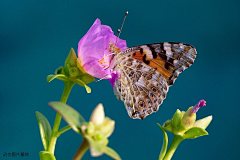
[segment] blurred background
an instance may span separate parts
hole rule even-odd
[[[240,57],[239,48],[240,26],[240,1],[236,0],[225,1],[187,0],[160,1],[152,0],[128,1],[130,0],[114,1],[107,0],[101,1],[90,0],[86,1],[59,1],[35,0],[30,1],[24,0],[0,0],[0,66],[1,70],[0,91],[0,159],[39,159],[39,151],[44,150],[40,137],[35,111],[39,111],[46,116],[52,126],[56,115],[55,111],[46,104],[51,101],[60,101],[64,85],[62,81],[57,80],[47,83],[46,78],[48,74],[53,74],[56,68],[63,65],[71,47],[77,51],[78,42],[85,34],[96,19],[100,18],[102,24],[109,25],[115,33],[121,26],[126,11],[129,11],[120,39],[127,40],[127,47],[151,43],[170,41],[188,43],[196,47],[198,54],[194,65],[182,73],[169,91],[167,97],[157,113],[151,115],[142,120],[136,120],[130,119],[122,102],[117,100],[114,94],[110,83],[106,80],[89,84],[92,89],[92,94],[87,94],[84,88],[79,86],[74,86],[67,102],[71,106],[77,110],[88,120],[95,106],[101,102],[104,106],[106,115],[116,121],[115,131],[109,139],[109,146],[117,151],[124,160],[128,159],[135,160],[158,159],[163,137],[162,133],[156,123],[162,124],[173,116],[176,109],[185,110],[202,99],[207,100],[207,106],[200,109],[197,115],[197,120],[213,114],[213,121],[207,129],[210,135],[191,140],[186,140],[182,142],[174,155],[173,159],[195,160],[228,159],[240,159],[239,148],[240,138],[239,115],[240,111],[239,100]],[[72,158],[83,138],[72,130],[58,137],[55,153],[57,160],[67,160]],[[3,157],[3,152],[28,152],[30,157]],[[91,157],[88,150],[82,159],[96,159],[103,160],[112,159],[105,155],[97,158]],[[60,128],[68,125],[62,120]],[[173,136],[169,136],[170,143]]]

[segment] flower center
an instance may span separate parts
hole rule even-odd
[[[108,67],[109,65],[109,56],[106,56],[104,53],[104,57],[98,61],[103,67],[104,68]]]
[[[110,64],[109,57],[114,54],[119,54],[117,53],[121,52],[121,49],[116,46],[117,45],[110,42],[109,45],[110,46],[106,49],[111,53],[107,55],[104,54],[103,58],[97,61],[102,65],[102,66],[104,69],[109,67]]]
[[[121,52],[121,49],[116,46],[117,45],[110,42],[109,45],[109,51],[112,53],[117,54]]]

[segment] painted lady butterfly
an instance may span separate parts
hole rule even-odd
[[[195,48],[188,44],[183,43],[167,42],[162,43],[157,43],[138,46],[134,47],[121,51],[114,45],[110,49],[111,51],[117,53],[112,56],[110,63],[111,68],[120,73],[120,78],[115,82],[114,87],[114,92],[118,99],[123,101],[130,117],[136,119],[136,118],[143,119],[148,115],[153,112],[157,112],[161,104],[165,98],[168,91],[169,86],[173,86],[174,82],[180,73],[193,64],[197,54]]]

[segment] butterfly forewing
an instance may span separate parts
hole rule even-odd
[[[114,91],[118,99],[121,99],[124,103],[130,117],[144,119],[148,115],[152,113],[157,111],[160,105],[165,98],[169,86],[173,85],[175,80],[181,72],[193,64],[194,60],[196,57],[196,51],[194,47],[190,45],[182,43],[165,42],[161,43],[150,44],[129,48],[121,52],[115,56],[112,62],[115,70],[120,73],[120,77],[115,83],[115,87]]]

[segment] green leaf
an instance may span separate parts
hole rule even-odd
[[[54,73],[57,74],[64,74],[63,71],[63,66],[61,66],[57,68]]]
[[[95,79],[93,76],[86,74],[81,76],[80,75],[80,79],[86,84],[90,83],[96,80]]]
[[[167,120],[166,123],[165,121],[162,127],[166,130],[173,133],[174,132],[172,124],[172,121],[171,120]]]
[[[68,105],[64,103],[60,102],[49,102],[48,105],[58,112],[61,116],[62,114],[63,119],[71,126],[74,131],[80,134],[81,134],[81,132],[80,128],[83,123],[86,122],[82,116],[74,109]]]
[[[200,136],[208,135],[208,132],[205,130],[201,128],[197,127],[194,127],[185,132],[185,134],[183,136],[184,139],[194,139]]]
[[[116,160],[121,160],[121,158],[116,151],[111,148],[106,146],[104,151],[103,152],[112,158]]]
[[[166,153],[168,144],[168,138],[167,134],[160,124],[157,123],[157,124],[160,128],[163,133],[163,142],[159,157],[159,160],[162,160],[164,157]]]
[[[86,138],[90,146],[90,150],[91,156],[95,157],[100,156],[102,155],[106,147],[106,145],[100,143],[100,141],[98,141],[92,140],[94,139],[87,135],[83,136]]]
[[[52,80],[56,78],[63,81],[68,81],[68,79],[65,75],[61,74],[58,74],[54,75],[48,75],[47,78],[47,82],[51,82]]]
[[[58,137],[63,133],[71,129],[71,126],[67,125],[69,126],[66,126],[59,130],[57,136]]]
[[[47,151],[41,151],[40,153],[39,151],[40,160],[56,160],[56,157],[55,159],[54,155]]]
[[[43,146],[46,151],[48,148],[49,143],[52,131],[51,127],[47,119],[44,115],[37,111],[36,112],[36,116],[38,121],[40,133]]]
[[[87,93],[91,93],[91,88],[87,86],[84,82],[78,79],[76,79],[76,83],[80,85],[80,86],[84,86],[87,92]]]

